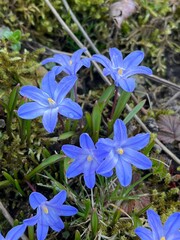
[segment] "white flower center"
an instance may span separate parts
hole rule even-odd
[[[48,98],[48,101],[50,105],[54,105],[55,103],[55,102],[52,98]]]
[[[93,160],[93,158],[90,154],[89,156],[88,154],[87,161],[89,161],[89,162]]]
[[[69,63],[71,66],[73,62],[72,61],[71,59],[69,62]]]
[[[121,68],[118,69],[118,74],[121,75],[123,74],[123,69]]]
[[[47,213],[49,212],[47,207],[46,206],[42,206],[42,209],[45,214],[49,214]]]
[[[164,236],[159,239],[161,240],[166,240],[166,238]]]
[[[124,152],[125,151],[121,148],[118,148],[117,151],[118,154],[122,155]]]

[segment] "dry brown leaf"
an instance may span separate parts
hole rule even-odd
[[[123,21],[133,14],[136,10],[136,5],[134,1],[132,0],[123,0],[116,2],[112,4],[111,3],[110,10],[110,15],[113,19],[117,27],[120,28]]]
[[[159,128],[158,137],[159,139],[165,143],[173,143],[175,141],[180,141],[180,120],[178,116],[172,115],[160,115],[159,119],[157,123]]]

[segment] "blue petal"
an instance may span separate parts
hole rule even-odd
[[[78,210],[74,207],[69,205],[63,205],[58,208],[57,209],[57,214],[60,216],[72,216],[76,214],[77,214]]]
[[[124,161],[120,161],[122,160],[120,158],[117,163],[115,169],[116,167],[116,174],[122,186],[126,187],[127,186],[131,183],[132,177],[132,169],[130,164]]]
[[[178,230],[176,231],[174,231],[170,236],[169,234],[168,238],[165,236],[167,240],[180,240],[180,231]]]
[[[70,178],[75,177],[82,173],[83,173],[84,165],[84,161],[86,160],[82,159],[80,160],[75,160],[75,161],[71,163],[66,172],[67,179],[68,178]]]
[[[46,64],[50,62],[54,62],[64,66],[65,65],[69,64],[70,58],[70,57],[65,54],[55,54],[52,58],[48,58],[46,59],[41,62],[42,65]]]
[[[152,70],[150,68],[143,66],[139,66],[134,68],[131,69],[131,68],[127,70],[125,74],[123,76],[124,78],[128,78],[129,80],[128,76],[129,77],[133,75],[140,74],[150,75],[152,74]]]
[[[82,109],[81,108],[77,103],[72,101],[71,99],[67,98],[65,99],[64,99],[59,107],[59,113],[64,116],[68,118],[75,119],[81,119],[83,115]]]
[[[91,59],[92,60],[100,63],[106,68],[111,68],[111,62],[108,58],[103,55],[99,54],[94,54]]]
[[[69,92],[73,87],[75,83],[76,79],[77,81],[77,76],[67,76],[62,79],[61,80],[59,84],[58,84],[54,93],[54,99],[57,104],[61,103],[62,101]]]
[[[76,146],[68,144],[66,144],[62,146],[62,151],[69,157],[73,159],[77,159],[82,155],[84,155],[84,157],[87,156],[87,153],[85,152],[80,148]]]
[[[88,68],[90,67],[91,63],[91,59],[89,58],[85,58],[81,59],[81,61],[83,65],[84,66]]]
[[[96,158],[98,162],[102,162],[107,156],[109,153],[109,151],[102,149],[99,147],[97,149],[93,150],[93,154],[95,158]]]
[[[9,240],[18,240],[23,234],[25,232],[26,226],[25,224],[21,224],[23,225],[19,225],[14,227],[10,230],[6,236],[6,239]]]
[[[144,53],[141,51],[137,51],[139,50],[135,51],[134,51],[129,54],[129,55],[125,57],[123,61],[123,65],[125,69],[127,68],[131,68],[139,65],[142,61],[144,57]]]
[[[142,227],[138,227],[135,229],[135,233],[143,240],[154,240],[154,238],[152,236],[152,232],[148,229]]]
[[[52,133],[53,132],[55,127],[57,123],[58,117],[57,118],[58,114],[58,108],[52,108],[48,109],[48,110],[44,112],[42,121],[43,125],[47,132],[48,131],[50,133]]]
[[[55,66],[51,69],[51,73],[52,72],[56,75],[60,74],[64,69],[64,67],[62,66]]]
[[[84,133],[82,135],[81,133],[80,140],[80,145],[82,148],[89,149],[95,149],[94,143],[93,142],[89,135],[90,134]]]
[[[45,240],[48,233],[49,227],[49,226],[38,223],[37,226],[37,239],[40,240]]]
[[[102,174],[101,175],[105,177],[111,177],[113,174],[113,170],[110,170],[112,171]]]
[[[109,53],[111,60],[113,69],[114,68],[118,68],[123,67],[123,57],[121,51],[116,48],[111,48],[109,49]]]
[[[85,184],[88,188],[92,189],[94,186],[96,181],[95,177],[95,173],[92,173],[90,174],[85,175],[84,173],[84,178]]]
[[[125,143],[122,145],[122,149],[123,147],[126,148],[131,148],[135,150],[140,150],[145,147],[148,143],[150,138],[150,134],[148,133],[141,133],[139,134],[138,134],[135,136],[127,139]]]
[[[29,201],[30,205],[33,209],[36,209],[39,205],[47,200],[47,198],[45,196],[38,192],[32,192],[29,197]]]
[[[64,224],[62,220],[60,219],[62,218],[58,218],[58,221],[54,222],[52,223],[54,224],[50,224],[50,226],[53,230],[57,232],[61,231],[64,227]]]
[[[53,99],[54,93],[56,89],[58,84],[55,80],[55,75],[53,71],[49,71],[44,77],[42,80],[41,85],[41,89],[49,95],[49,97]]]
[[[122,80],[122,77],[117,76],[114,80],[115,80],[115,86],[120,87],[125,91],[128,92],[133,92],[135,88],[136,84],[135,80],[132,78],[125,78],[124,75]]]
[[[49,96],[48,94],[44,92],[40,89],[34,86],[23,86],[20,90],[20,94],[25,97],[30,99],[38,103],[43,106],[48,106],[48,100]]]
[[[124,161],[134,165],[135,166],[140,169],[150,169],[152,167],[152,163],[150,159],[148,158],[143,154],[139,152],[138,152],[135,150],[128,148],[123,148],[124,152],[121,156],[120,154],[120,158]]]
[[[109,172],[116,166],[118,159],[118,158],[117,154],[114,154],[114,151],[111,151],[106,158],[100,165],[97,169],[97,171],[96,169],[97,174],[103,175]]]
[[[22,222],[27,226],[34,226],[36,223],[37,225],[37,223],[39,220],[40,215],[38,214],[36,214],[36,215],[28,219],[26,219]]]
[[[0,232],[0,240],[6,240],[2,235]],[[10,238],[10,240],[11,240],[11,239]]]
[[[104,68],[103,71],[103,73],[105,76],[109,75],[113,74],[112,73],[111,69],[108,68]],[[113,77],[112,76],[112,78],[113,78]]]
[[[114,141],[117,141],[117,143],[122,144],[127,140],[127,129],[125,124],[122,120],[118,119],[115,122],[113,127],[114,131],[114,138],[113,136]]]
[[[169,240],[169,239],[174,232],[179,230],[180,228],[180,212],[175,212],[177,213],[172,214],[167,220],[164,225],[165,237]],[[180,232],[179,233],[180,235]]]
[[[83,53],[88,49],[84,48],[82,49],[80,49],[74,52],[71,58],[71,59],[73,63],[76,62],[80,61],[80,60],[82,53]]]
[[[160,238],[164,236],[164,234],[163,227],[159,216],[155,211],[151,210],[147,210],[148,224],[149,222],[150,227],[152,230],[153,239],[162,239]]]
[[[96,144],[95,146],[96,146],[98,150],[100,150],[104,151],[108,153],[114,148],[114,144],[115,145],[113,140],[108,138],[100,138]]]
[[[48,205],[52,205],[51,204],[55,206],[55,207],[58,206],[62,205],[65,201],[67,196],[67,194],[65,190],[62,190],[62,191],[55,195],[48,203]]]
[[[47,108],[44,107],[35,102],[29,102],[27,103],[26,103],[20,106],[17,112],[18,116],[24,119],[33,119],[38,117],[44,114],[44,113]]]

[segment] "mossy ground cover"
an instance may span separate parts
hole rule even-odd
[[[93,127],[96,122],[93,117],[98,111],[95,106],[106,88],[106,85],[94,68],[84,69],[79,73],[78,90],[78,102],[83,107],[84,115],[83,121],[73,121],[63,118],[64,126],[59,122],[54,133],[48,134],[43,127],[40,118],[31,121],[20,119],[15,111],[26,101],[19,94],[20,87],[24,85],[32,85],[39,86],[42,78],[52,65],[42,67],[40,63],[44,58],[53,55],[51,49],[72,53],[79,48],[61,27],[44,1],[30,0],[17,0],[12,4],[7,1],[0,1],[1,31],[8,27],[9,35],[1,35],[0,46],[0,140],[0,199],[17,224],[22,222],[24,218],[30,217],[32,212],[28,203],[28,197],[33,188],[50,198],[64,188],[68,193],[67,203],[78,208],[79,212],[75,217],[63,218],[65,229],[59,233],[50,232],[47,239],[138,239],[134,232],[134,228],[145,223],[145,212],[148,208],[152,208],[160,214],[164,223],[169,215],[179,210],[179,177],[178,164],[153,142],[158,135],[157,127],[161,128],[162,123],[157,123],[160,115],[169,115],[177,117],[174,121],[178,123],[179,104],[177,96],[169,105],[165,104],[176,94],[176,90],[151,81],[143,77],[137,77],[137,87],[135,92],[128,102],[132,108],[146,98],[146,103],[138,115],[148,127],[149,118],[153,118],[151,140],[144,152],[154,162],[151,170],[141,171],[134,168],[132,187],[126,188],[121,187],[115,176],[105,179],[101,176],[97,176],[97,184],[93,190],[95,206],[91,209],[91,191],[85,187],[82,176],[67,180],[62,170],[67,169],[70,160],[66,158],[62,159],[61,146],[68,143],[78,145],[80,133],[87,132],[93,137],[94,132]],[[135,13],[128,19],[124,21],[120,29],[117,29],[109,15],[109,5],[115,1],[68,1],[71,8],[99,50],[105,55],[110,47],[118,47],[125,55],[134,50],[143,50],[146,56],[143,64],[152,68],[154,74],[178,84],[177,72],[178,56],[179,49],[178,45],[179,7],[176,1],[137,1],[137,8]],[[66,11],[62,2],[58,0],[53,0],[53,5],[77,37],[86,45],[87,44],[77,26]],[[107,137],[107,126],[106,119],[110,116],[113,103],[113,96],[108,95],[108,100],[103,110],[99,136]],[[143,131],[141,127],[134,118],[128,123],[129,135],[132,136]],[[165,142],[166,146],[179,158],[179,137],[170,142]],[[10,229],[10,225],[4,215],[0,213],[0,230],[4,235]],[[125,108],[120,116],[123,120],[129,114]],[[33,229],[29,229],[31,239],[33,239]]]

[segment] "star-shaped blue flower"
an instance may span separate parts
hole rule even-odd
[[[33,226],[37,223],[37,239],[39,240],[43,240],[47,237],[49,227],[51,227],[54,231],[58,232],[62,230],[64,228],[64,224],[60,217],[61,216],[70,216],[75,215],[78,211],[75,207],[68,205],[63,205],[63,204],[66,199],[66,191],[63,190],[56,195],[49,201],[48,202],[45,196],[38,192],[34,192],[30,194],[29,200],[30,204],[33,209],[37,209],[37,214],[34,216],[28,219],[24,220],[24,224],[28,226]]]
[[[11,229],[7,234],[5,238],[3,237],[1,233],[0,234],[0,240],[18,240],[23,234],[25,232],[26,226],[25,224],[21,224],[21,225],[16,226]]]
[[[106,57],[104,55],[98,54],[93,55],[92,60],[93,60],[100,63],[104,66],[103,72],[105,76],[110,75],[114,81],[115,82],[115,86],[120,87],[124,90],[128,92],[132,92],[135,88],[135,79],[131,76],[138,74],[142,74],[151,75],[153,71],[149,68],[144,66],[138,66],[142,61],[144,57],[144,53],[143,52],[138,50],[132,52],[127,56],[123,59],[123,57],[121,51],[116,48],[109,48],[109,53],[111,61]]]
[[[48,58],[42,61],[42,65],[47,64],[45,63],[53,62],[58,64],[61,66],[56,66],[51,70],[54,71],[56,75],[63,71],[69,75],[76,75],[79,70],[82,66],[84,66],[88,68],[90,67],[90,59],[88,58],[81,58],[82,53],[83,53],[87,50],[84,48],[82,49],[80,49],[73,53],[72,57],[69,56],[65,54],[55,54],[52,58]]]
[[[135,233],[143,240],[180,240],[180,212],[177,212],[171,215],[167,220],[164,225],[164,227],[162,224],[160,218],[158,214],[152,210],[148,210],[147,212],[148,222],[151,229],[150,231],[149,229],[142,227],[138,227],[135,229]]]
[[[149,158],[137,151],[144,147],[148,144],[150,135],[148,133],[144,134],[138,134],[135,136],[128,138],[127,133],[127,129],[123,121],[119,119],[117,119],[114,125],[114,135],[113,140],[108,138],[103,139],[103,138],[99,139],[96,145],[98,150],[99,149],[103,150],[108,153],[105,159],[98,168],[96,172],[101,175],[103,175],[112,170],[115,166],[117,176],[122,186],[128,186],[132,179],[132,169],[131,164],[141,169],[148,169],[152,167],[152,163]]]
[[[99,150],[97,150],[92,140],[88,134],[84,133],[80,135],[80,147],[79,147],[72,145],[67,144],[62,146],[62,151],[69,157],[75,160],[71,163],[67,170],[66,175],[69,179],[76,176],[82,173],[84,174],[84,178],[85,184],[88,188],[93,188],[95,184],[96,181],[95,176],[96,170],[106,155],[106,152]],[[112,175],[112,171],[109,172],[104,174],[103,176],[108,176]]]
[[[66,117],[73,119],[80,119],[83,115],[81,107],[77,103],[73,102],[70,98],[64,98],[67,94],[72,88],[76,80],[76,76],[67,76],[62,79],[58,84],[56,81],[54,72],[50,71],[45,76],[42,81],[41,87],[40,89],[34,86],[23,86],[20,91],[21,95],[34,101],[35,102],[30,102],[26,103],[19,107],[17,112],[18,116],[24,119],[33,119],[40,116],[43,116],[42,121],[44,127],[49,133],[53,132],[58,120],[58,113]]]

